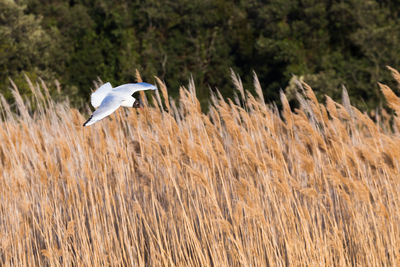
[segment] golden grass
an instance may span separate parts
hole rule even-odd
[[[304,95],[297,95],[301,106],[293,113],[284,94],[282,115],[275,107],[264,104],[261,87],[255,75],[254,81],[257,99],[244,90],[239,77],[231,74],[240,96],[235,103],[214,94],[209,114],[202,114],[193,83],[187,89],[181,88],[179,105],[168,99],[167,87],[157,78],[161,92],[152,96],[153,107],[147,107],[142,111],[123,109],[91,127],[82,128],[85,116],[65,103],[56,103],[50,99],[45,83],[31,85],[33,100],[24,102],[15,85],[13,89],[19,116],[13,113],[5,100],[1,97],[0,144],[0,265],[7,266],[287,266],[391,266],[400,265],[400,175],[399,171],[400,145],[399,123],[400,99],[386,86],[380,85],[389,104],[396,112],[392,125],[390,116],[377,116],[379,123],[351,106],[347,98],[342,106],[328,97],[326,105],[319,103],[310,86],[302,84]]]

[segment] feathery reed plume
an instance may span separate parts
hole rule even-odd
[[[397,114],[398,115],[400,115],[400,98],[396,96],[392,90],[387,86],[383,84],[379,83],[378,84],[381,90],[384,95],[387,102],[390,108],[391,107]]]
[[[145,91],[140,91],[139,93],[142,101],[144,105],[144,106],[148,106],[148,101],[145,93],[143,92]],[[136,81],[139,83],[143,82],[142,78],[141,77],[140,73],[137,68],[135,71]]]
[[[158,77],[155,77],[157,82],[160,87],[161,92],[164,99],[164,103],[167,109],[167,111],[170,111],[170,107],[169,98],[166,86]]]
[[[253,79],[254,87],[261,104],[265,105],[265,102],[264,97],[260,83],[256,74],[254,70],[253,72]]]
[[[292,111],[285,95],[281,92],[282,112],[274,105],[265,104],[260,83],[254,73],[254,84],[257,98],[244,90],[240,78],[232,72],[232,78],[241,100],[224,99],[218,91],[212,93],[209,113],[202,113],[196,95],[194,83],[191,79],[188,88],[180,88],[180,100],[169,99],[166,85],[156,77],[162,96],[158,94],[143,112],[124,112],[103,123],[101,128],[82,128],[83,115],[66,101],[56,102],[51,98],[45,82],[33,83],[27,79],[33,98],[23,98],[15,84],[11,83],[16,102],[15,114],[1,94],[0,116],[0,265],[9,266],[248,266],[302,265],[307,266],[389,266],[399,263],[400,217],[398,146],[400,100],[386,85],[379,85],[390,107],[397,111],[394,116],[378,109],[376,122],[350,104],[347,91],[343,90],[343,104],[336,103],[327,95],[325,105],[319,103],[311,87],[304,83],[298,85],[303,89],[296,96],[301,105]],[[141,81],[140,73],[136,71],[137,81]],[[397,71],[390,69],[396,78]]]
[[[235,87],[240,93],[242,101],[245,101],[245,97],[243,85],[241,80],[239,76],[231,69],[231,77],[234,83]]]
[[[395,69],[389,66],[386,67],[391,71],[393,77],[396,81],[399,88],[400,88],[400,73]]]

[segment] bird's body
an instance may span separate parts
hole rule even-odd
[[[91,103],[93,107],[98,108],[87,121],[82,126],[88,126],[108,116],[121,106],[128,107],[141,107],[141,102],[139,98],[137,99],[133,97],[133,94],[138,91],[147,90],[155,90],[158,88],[152,84],[144,83],[133,83],[121,85],[117,87],[113,88],[109,82],[97,88],[97,90],[91,94]]]

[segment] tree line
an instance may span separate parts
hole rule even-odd
[[[84,106],[94,82],[98,77],[115,85],[134,81],[135,69],[139,70],[146,81],[154,82],[153,74],[165,81],[172,96],[177,95],[179,87],[187,84],[189,77],[193,77],[198,89],[198,97],[205,106],[208,100],[209,91],[218,88],[224,96],[233,96],[233,87],[230,78],[230,67],[241,76],[246,88],[252,89],[252,71],[256,72],[262,85],[266,100],[270,102],[278,99],[280,90],[286,90],[290,96],[293,87],[290,81],[294,76],[303,79],[313,87],[319,97],[326,94],[339,99],[342,85],[346,86],[354,104],[362,108],[375,108],[380,102],[380,95],[377,85],[378,80],[390,84],[390,76],[385,66],[399,67],[400,55],[400,0],[272,0],[268,1],[254,0],[112,0],[1,0],[0,8],[0,93],[11,98],[9,77],[24,91],[24,74],[34,80],[40,77],[47,82],[59,80],[65,93],[78,108]]]

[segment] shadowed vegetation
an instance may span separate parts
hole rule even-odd
[[[263,86],[263,92],[268,103],[279,101],[279,90],[290,89],[290,79],[296,75],[312,86],[319,101],[323,101],[325,93],[337,102],[340,97],[343,84],[349,91],[349,96],[355,106],[364,110],[373,109],[383,102],[376,82],[383,82],[393,87],[394,83],[385,70],[386,64],[398,68],[400,64],[400,1],[388,0],[271,0],[267,1],[195,0],[68,0],[1,0],[0,5],[0,91],[10,103],[12,97],[8,92],[8,78],[13,79],[18,86],[22,95],[31,93],[25,85],[24,72],[34,81],[39,76],[48,81],[58,79],[63,86],[65,95],[69,96],[72,106],[82,109],[97,77],[116,85],[134,81],[133,70],[138,69],[149,82],[155,74],[170,88],[170,97],[179,98],[179,86],[186,84],[187,79],[192,76],[196,84],[198,98],[203,108],[207,106],[209,99],[209,88],[218,88],[224,97],[233,97],[229,68],[233,69],[241,75],[245,89],[252,90],[252,70],[256,71]],[[295,97],[288,93],[288,101],[295,101]]]

